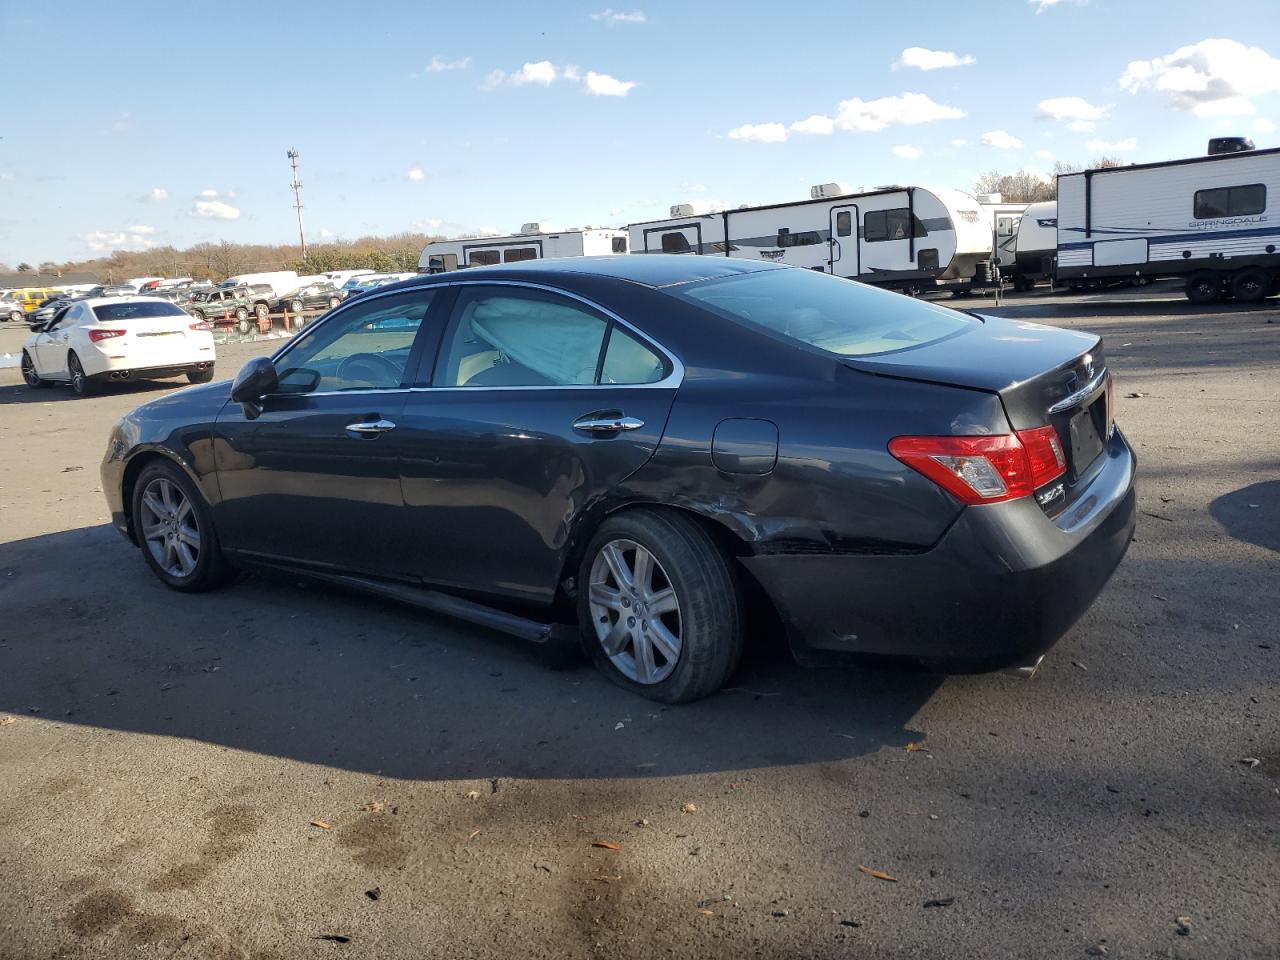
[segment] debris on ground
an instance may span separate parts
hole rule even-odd
[[[1131,392],[1126,394],[1126,398],[1134,399],[1139,398],[1143,398],[1149,395],[1142,392]]]
[[[351,942],[351,937],[346,935],[332,934],[326,934],[313,937],[316,940],[328,941],[343,944]]]
[[[914,742],[908,742],[905,747],[906,752],[920,752],[925,750],[925,747],[921,744]]]
[[[480,795],[478,791],[472,790],[466,793],[465,795],[468,800],[474,800],[478,799]]]
[[[1101,944],[1097,944],[1086,949],[1085,954],[1092,956],[1105,956],[1108,952],[1107,948]]]
[[[923,908],[930,908],[947,907],[955,903],[955,897],[940,898],[927,900],[923,904]]]
[[[4,716],[0,718],[0,726],[11,725],[15,723],[17,718],[12,716]]]
[[[328,830],[332,829],[332,825],[322,820],[315,819],[310,821],[310,825],[324,830]]]
[[[535,870],[540,870],[549,874],[552,874],[556,872],[556,866],[546,861],[538,861],[534,863]]]
[[[1261,762],[1259,758],[1251,757],[1244,757],[1246,758],[1241,758],[1240,763],[1244,764],[1251,768],[1259,766]]]
[[[646,827],[650,825],[650,821],[646,818],[642,818],[634,822],[637,827]]]
[[[591,843],[591,847],[601,848],[611,850],[620,850],[620,845],[611,841],[597,840]]]
[[[1087,672],[1088,668],[1082,663],[1074,660],[1070,662],[1073,666],[1083,671]]]
[[[473,840],[479,835],[481,831],[479,829],[475,829],[469,834],[467,838],[468,842]]]
[[[84,470],[82,466],[67,466],[60,472],[67,473],[80,471]]]
[[[372,901],[378,901],[381,896],[381,892],[380,887],[375,887],[365,891],[366,897]]]
[[[861,927],[862,925],[861,921],[850,919],[843,919],[839,921],[839,925],[846,927],[855,928]]]
[[[685,814],[692,814],[697,812],[697,806],[693,803],[684,803],[681,808],[681,812]]]
[[[882,871],[868,867],[860,864],[857,868],[860,872],[877,879],[892,882],[898,882],[896,878]]]
[[[598,875],[590,878],[594,881],[607,883],[622,880],[622,875]]]
[[[363,805],[362,810],[375,813],[382,813],[385,809],[385,803],[382,801],[371,801]]]
[[[1191,931],[1191,926],[1192,918],[1189,916],[1180,916],[1175,918],[1176,926],[1176,933],[1180,936],[1189,936]]]

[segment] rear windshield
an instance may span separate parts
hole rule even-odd
[[[98,305],[92,308],[98,321],[105,322],[172,316],[183,316],[185,312],[172,303],[159,300],[155,301],[140,301]]]
[[[861,356],[903,349],[937,341],[979,322],[961,313],[898,294],[810,270],[795,268],[768,270],[706,281],[683,287],[667,288],[667,292],[694,302],[731,319],[746,321],[788,338],[843,356]]]

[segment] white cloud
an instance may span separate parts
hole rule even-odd
[[[1054,160],[1054,155],[1051,151],[1044,149],[1039,149],[1034,152],[1036,157],[1043,160]]]
[[[16,179],[14,175],[10,172],[4,171],[6,172],[0,172],[0,182],[12,182]]]
[[[1226,39],[1206,39],[1194,44],[1182,47],[1164,57],[1130,62],[1119,80],[1120,86],[1131,93],[1148,88],[1166,93],[1171,106],[1202,117],[1248,115],[1255,111],[1250,98],[1280,91],[1280,61],[1258,47],[1248,47],[1238,41]]]
[[[1264,118],[1258,118],[1252,125],[1252,129],[1256,132],[1265,134],[1274,133],[1277,128],[1276,124],[1271,120]]]
[[[782,142],[787,139],[787,129],[782,123],[771,122],[759,124],[744,124],[729,131],[727,136],[731,139],[761,143],[771,143]]]
[[[444,225],[444,221],[440,218],[427,218],[422,220],[414,221],[412,225],[417,229],[437,230]]]
[[[216,199],[218,196],[218,190],[210,189],[201,190],[200,197],[207,199]]]
[[[610,25],[621,24],[643,24],[648,21],[643,11],[637,9],[628,12],[616,11],[610,8],[590,15],[592,20],[606,23]]]
[[[820,135],[828,135],[833,132],[835,121],[826,115],[814,114],[804,120],[795,122],[790,125],[790,130],[798,133]]]
[[[1113,105],[1094,105],[1078,96],[1045,99],[1039,102],[1034,115],[1037,120],[1067,121],[1069,129],[1075,132],[1090,132],[1095,129],[1097,121],[1103,118],[1113,109]]]
[[[512,84],[517,85],[537,84],[545,86],[549,86],[557,78],[557,68],[550,62],[545,60],[532,63],[525,63],[520,70],[511,74],[509,79]]]
[[[922,151],[919,147],[908,145],[897,145],[892,148],[892,153],[899,158],[911,160],[918,159],[921,155]]]
[[[169,193],[167,189],[163,187],[154,187],[140,198],[143,202],[162,202],[169,199]]]
[[[987,146],[1006,150],[1020,148],[1024,145],[1022,141],[1003,130],[994,130],[983,134],[981,140],[982,144]]]
[[[1090,140],[1086,144],[1086,149],[1092,152],[1101,153],[1130,152],[1136,150],[1137,142],[1135,137],[1131,137],[1118,141],[1106,141],[1099,139]]]
[[[157,241],[151,237],[157,232],[155,227],[140,224],[117,231],[96,231],[80,235],[81,239],[91,252],[100,254],[122,250],[141,250],[150,248],[158,245]]]
[[[322,239],[332,239],[335,235],[333,232],[326,228],[322,227],[319,231],[318,236]]]
[[[425,171],[420,167],[415,166],[406,172],[406,179],[413,181],[421,181],[425,179]]]
[[[607,74],[590,71],[585,75],[585,89],[587,93],[597,96],[614,96],[619,97],[626,96],[637,84],[633,81],[621,81]]]
[[[1063,0],[1026,0],[1029,4],[1036,7],[1036,13],[1039,14],[1065,1]],[[1075,5],[1080,6],[1087,4],[1088,0],[1071,0]]]
[[[681,189],[683,192],[698,193],[704,193],[707,191],[707,187],[701,183],[686,183],[681,183]]]
[[[449,71],[466,69],[471,64],[471,57],[465,57],[453,60],[446,60],[437,55],[433,55],[432,59],[423,69],[429,73],[440,73]]]
[[[971,55],[961,55],[951,51],[936,51],[921,47],[910,47],[903,50],[900,56],[892,65],[894,69],[903,68],[916,68],[927,71],[938,69],[958,67],[975,63],[977,59]]]
[[[198,200],[193,204],[192,215],[204,218],[226,220],[237,220],[240,216],[240,209],[217,200]]]
[[[853,98],[839,102],[835,123],[843,130],[863,132],[875,132],[895,125],[913,125],[945,119],[956,119],[966,116],[963,110],[934,102],[928,95],[916,93],[905,93],[899,96],[885,97],[870,101]]]
[[[952,146],[956,147],[960,147],[967,146],[969,142],[963,138],[957,138],[950,141]]]

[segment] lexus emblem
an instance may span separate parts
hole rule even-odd
[[[1083,365],[1086,381],[1091,380],[1094,374],[1094,361],[1091,354],[1086,354],[1083,359]]]

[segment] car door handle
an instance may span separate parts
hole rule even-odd
[[[622,416],[605,416],[589,415],[575,421],[572,426],[576,430],[592,433],[613,433],[638,429],[644,426],[644,422],[634,417]]]
[[[380,419],[376,421],[360,422],[347,425],[346,431],[368,437],[373,437],[392,430],[396,427],[395,423],[385,419]]]

